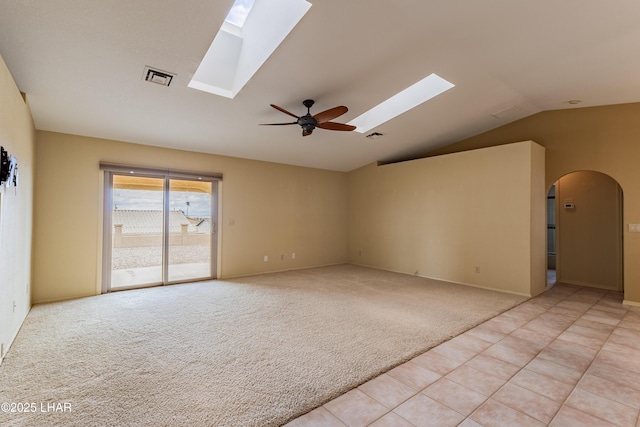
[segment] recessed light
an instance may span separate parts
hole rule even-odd
[[[582,102],[581,100],[570,100],[568,101],[567,102],[567,103],[572,105],[576,105]]]
[[[364,133],[377,126],[388,121],[405,112],[456,86],[434,73],[428,76],[379,104],[348,123],[357,127],[356,132]]]

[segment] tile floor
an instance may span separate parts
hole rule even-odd
[[[335,426],[464,426],[621,426],[640,427],[640,308],[622,305],[622,294],[615,292],[558,284],[544,293],[448,341],[290,422],[286,427]]]

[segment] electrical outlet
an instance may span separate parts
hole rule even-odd
[[[296,253],[295,252],[291,254],[291,258],[293,259],[296,259]]]
[[[266,254],[264,257],[264,262],[268,262],[269,258]]]
[[[285,255],[281,254],[281,261],[284,260],[284,256]]]
[[[480,273],[480,266],[476,266],[475,268],[475,272],[478,273]]]

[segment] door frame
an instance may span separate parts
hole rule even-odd
[[[222,173],[198,172],[120,165],[100,162],[100,168],[104,173],[103,200],[103,225],[101,293],[164,285],[218,279],[219,238],[218,227],[220,209],[219,186],[219,181],[222,181]],[[162,281],[160,282],[111,289],[112,238],[113,180],[114,175],[137,176],[164,179],[164,196],[163,208],[165,213],[169,211],[169,188],[171,179],[201,181],[211,182],[211,217],[210,250],[210,277],[202,277],[191,280],[168,281],[168,267],[167,250],[169,242],[169,217],[165,215],[163,227]]]

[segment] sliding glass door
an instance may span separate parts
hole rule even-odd
[[[169,225],[170,229],[168,243],[168,282],[192,280],[211,276],[212,257],[212,243],[211,239],[212,229],[212,182],[169,179]]]
[[[217,180],[182,174],[177,179],[168,174],[157,175],[133,170],[127,173],[107,170],[105,174],[105,196],[103,270],[103,292],[126,289],[215,278],[216,274],[217,224]]]

